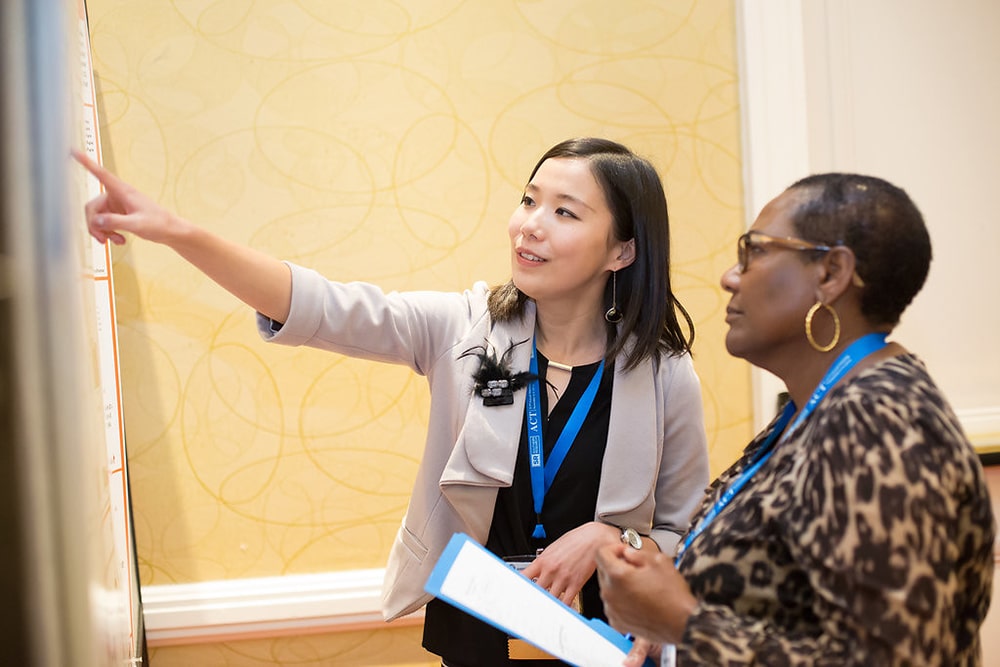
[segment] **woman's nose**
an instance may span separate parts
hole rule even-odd
[[[527,237],[538,238],[542,228],[538,209],[528,213],[521,222],[520,229],[521,234]]]
[[[720,281],[721,287],[726,291],[731,293],[736,291],[738,288],[741,274],[738,264],[734,264],[723,272]]]

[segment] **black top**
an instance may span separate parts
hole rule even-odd
[[[533,505],[527,447],[527,429],[522,418],[521,436],[512,486],[499,489],[490,532],[486,547],[501,557],[536,553],[565,533],[594,519],[602,464],[609,427],[614,365],[606,365],[595,399],[578,435],[545,496],[542,517],[547,537],[542,539],[531,538],[536,521]],[[564,664],[558,661],[507,660],[507,634],[440,600],[434,599],[427,604],[424,624],[423,647],[456,667],[545,666]],[[599,361],[589,365],[575,367],[565,392],[543,423],[543,444],[546,460],[572,412],[597,370]],[[584,616],[605,620],[596,575],[584,585],[581,595]],[[540,383],[544,384],[549,360],[538,353]],[[541,391],[541,415],[548,414],[548,392]]]

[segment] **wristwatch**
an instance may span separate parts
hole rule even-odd
[[[642,536],[634,529],[630,527],[626,527],[622,529],[621,536],[621,541],[625,544],[635,549],[642,549]]]

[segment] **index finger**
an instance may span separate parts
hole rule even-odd
[[[116,176],[102,166],[82,151],[76,148],[71,149],[72,157],[83,166],[107,188],[109,188],[120,183]]]

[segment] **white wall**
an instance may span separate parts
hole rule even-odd
[[[906,313],[894,337],[923,358],[953,404],[975,444],[983,449],[1000,446],[1000,353],[997,349],[1000,237],[994,194],[1000,187],[1000,126],[995,119],[1000,103],[1000,42],[993,34],[1000,25],[1000,4],[992,0],[963,0],[951,4],[930,0],[740,0],[747,172],[748,212],[752,218],[764,203],[805,172],[856,171],[883,177],[906,189],[923,212],[932,238],[934,258],[927,284]],[[758,424],[772,417],[777,381],[762,374],[758,379]]]

